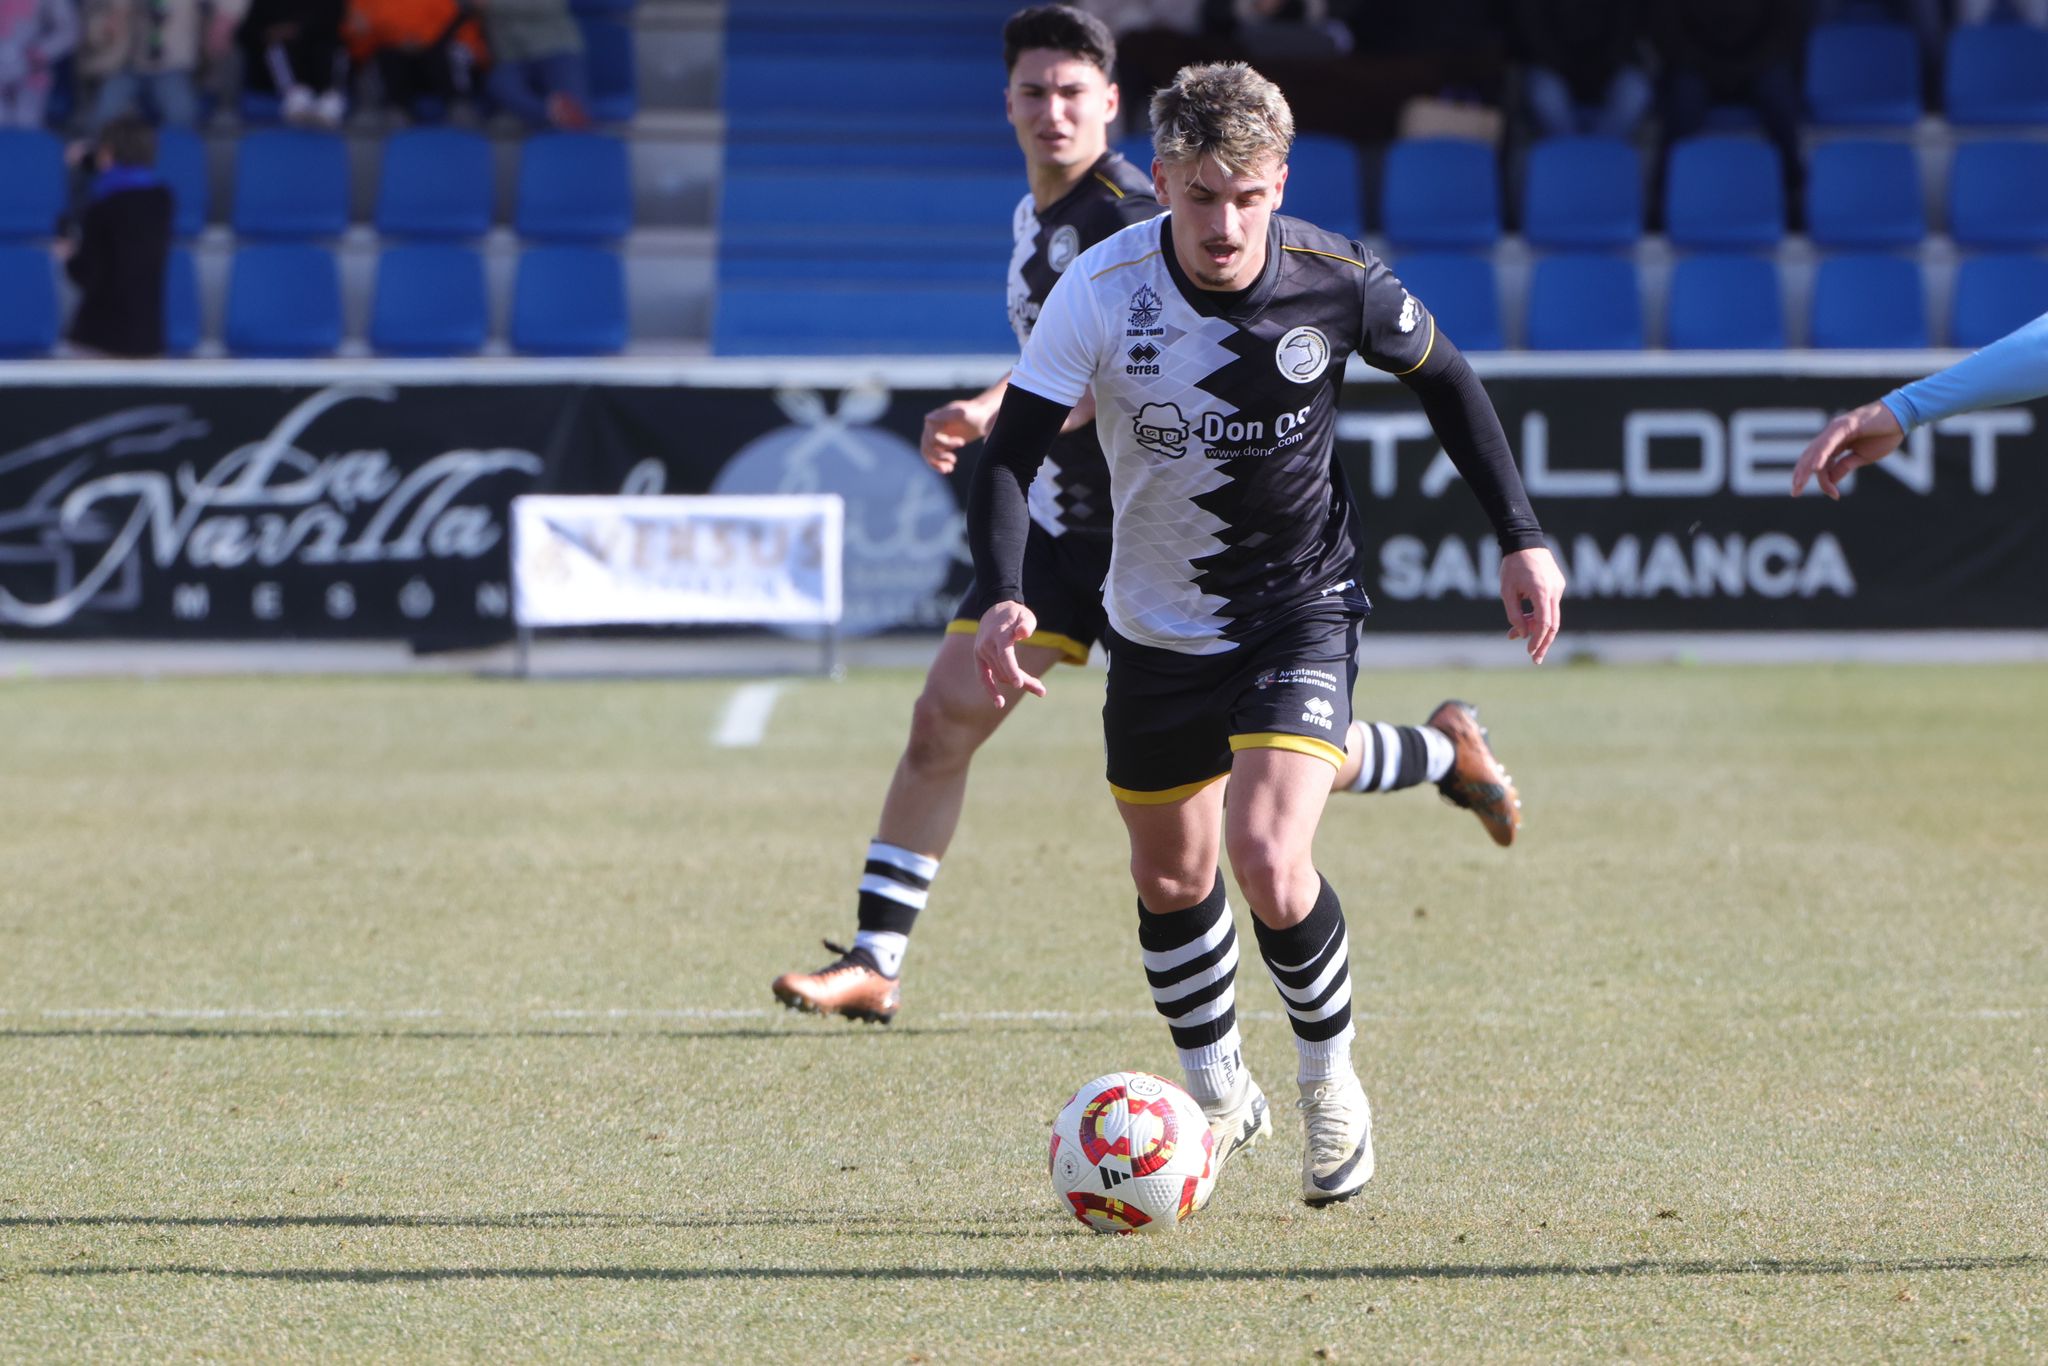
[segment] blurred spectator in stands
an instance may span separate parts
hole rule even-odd
[[[1809,18],[1806,0],[1652,0],[1652,37],[1664,66],[1664,129],[1667,144],[1704,133],[1717,109],[1737,107],[1753,112],[1779,153],[1787,185],[1787,203],[1796,214],[1802,177],[1799,138],[1801,99],[1799,75]]]
[[[591,123],[587,107],[588,81],[581,33],[564,0],[478,0],[492,62],[487,87],[497,104],[533,128],[584,129]]]
[[[43,123],[56,64],[77,45],[79,26],[73,0],[0,0],[0,126],[40,127]]]
[[[100,83],[91,118],[93,128],[102,128],[120,116],[148,108],[163,125],[194,127],[200,117],[195,79],[202,59],[215,60],[227,54],[245,0],[85,0],[79,74]]]
[[[485,62],[487,50],[473,11],[457,0],[349,0],[343,30],[346,46],[358,67],[375,67],[387,103],[405,110],[414,119],[431,122],[445,115],[448,103],[473,91],[475,71]]]
[[[1647,69],[1639,0],[1514,0],[1515,37],[1523,61],[1523,98],[1537,138],[1590,135],[1633,140],[1654,99],[1653,87]]]
[[[2048,27],[2048,0],[1955,0],[1956,21],[1959,25],[1998,22],[2017,22],[2039,27]]]
[[[94,142],[77,144],[71,156],[82,177],[73,231],[58,241],[57,250],[80,295],[67,338],[85,352],[123,357],[150,357],[163,354],[165,273],[172,232],[174,195],[154,169],[157,145],[156,131],[138,116],[129,113],[108,121]]]
[[[1366,0],[1083,0],[1083,6],[1117,28],[1123,104],[1135,128],[1142,129],[1150,95],[1184,66],[1200,62],[1246,60],[1281,87],[1292,105],[1298,131],[1329,133],[1362,143],[1390,139],[1421,104],[1463,108],[1497,99],[1506,63],[1495,0],[1433,0],[1421,7]]]
[[[340,36],[346,0],[252,0],[237,33],[243,60],[243,80],[249,91],[277,95],[286,122],[337,127],[346,113],[346,59]]]

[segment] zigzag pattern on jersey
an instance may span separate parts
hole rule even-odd
[[[1229,484],[1195,500],[1198,506],[1228,521],[1219,550],[1195,562],[1194,584],[1203,590],[1221,582],[1239,585],[1217,615],[1229,621],[1256,616],[1303,588],[1293,552],[1275,555],[1273,528],[1284,528],[1303,545],[1314,545],[1332,517],[1348,510],[1348,499],[1333,508],[1330,493],[1328,447],[1322,460],[1303,460],[1297,453],[1215,462],[1229,477]],[[1279,376],[1273,357],[1284,327],[1262,316],[1243,329],[1233,327],[1222,345],[1234,357],[1197,385],[1211,394],[1274,394],[1271,412],[1246,413],[1266,423],[1266,440],[1277,440],[1275,424],[1287,401],[1316,405],[1307,428],[1333,420],[1326,409],[1333,400],[1331,386],[1320,382],[1295,387]],[[1246,592],[1244,585],[1261,577],[1261,569],[1276,579],[1271,592]],[[1220,413],[1239,411],[1217,397],[1209,406]],[[1298,449],[1311,449],[1314,443],[1304,440]]]
[[[1232,478],[1222,466],[1203,458],[1201,441],[1193,428],[1204,411],[1235,411],[1201,388],[1203,381],[1235,359],[1224,344],[1236,330],[1230,323],[1194,314],[1162,271],[1130,272],[1130,288],[1148,279],[1166,302],[1165,336],[1159,340],[1161,374],[1133,387],[1117,387],[1114,418],[1128,433],[1143,408],[1170,408],[1191,427],[1181,458],[1170,458],[1129,441],[1117,441],[1114,490],[1118,513],[1107,597],[1112,620],[1121,634],[1145,644],[1219,637],[1227,600],[1202,590],[1194,580],[1194,565],[1224,548],[1225,521],[1202,504],[1203,497],[1224,488]],[[1213,639],[1196,653],[1220,653],[1233,647],[1227,640]]]

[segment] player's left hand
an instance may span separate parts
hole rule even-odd
[[[1794,496],[1801,494],[1810,479],[1816,479],[1824,495],[1839,501],[1841,481],[1860,467],[1874,463],[1894,451],[1905,436],[1896,418],[1883,402],[1873,402],[1835,417],[1803,451],[1792,474],[1791,491]]]
[[[1511,625],[1507,638],[1524,640],[1532,663],[1541,665],[1561,626],[1561,599],[1565,586],[1565,579],[1547,547],[1533,547],[1504,556],[1500,570],[1501,598]]]
[[[1005,708],[1018,689],[1042,697],[1047,693],[1042,680],[1024,672],[1017,660],[1015,646],[1036,631],[1036,616],[1021,602],[1005,601],[996,604],[982,617],[977,632],[975,651],[978,674],[994,705],[999,709]]]

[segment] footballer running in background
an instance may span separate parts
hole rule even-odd
[[[1005,110],[1024,156],[1030,190],[1015,210],[1007,295],[1009,319],[1022,347],[1050,291],[1083,250],[1162,211],[1150,173],[1111,151],[1107,139],[1120,111],[1113,36],[1099,19],[1067,5],[1047,4],[1020,10],[1004,26]],[[988,707],[973,660],[974,631],[994,600],[979,576],[964,597],[927,675],[858,885],[857,930],[851,947],[825,942],[837,960],[814,972],[788,972],[771,983],[774,996],[791,1008],[887,1023],[899,1008],[901,970],[907,942],[959,823],[972,756],[1013,709]],[[1023,591],[1037,617],[1037,630],[1017,647],[1021,663],[1035,677],[1061,661],[1082,665],[1104,629],[1102,590],[1110,565],[1110,479],[1086,394],[1065,420],[1030,491]],[[1447,700],[1422,726],[1353,722],[1343,737],[1344,763],[1333,777],[1336,789],[1381,793],[1433,782],[1446,800],[1474,812],[1497,844],[1510,845],[1520,822],[1519,799],[1469,704]],[[944,405],[926,416],[920,451],[934,469],[950,473],[963,446],[985,437],[1008,388],[1008,376],[978,394]],[[1120,362],[1132,375],[1159,374],[1168,360],[1157,337],[1130,340]]]
[[[1025,578],[1029,486],[1070,409],[1092,402],[1111,471],[1112,559],[1104,597],[1109,668],[1103,712],[1107,781],[1128,834],[1143,970],[1194,1097],[1209,1118],[1218,1167],[1272,1130],[1264,1094],[1243,1065],[1233,997],[1238,943],[1220,864],[1226,851],[1297,1045],[1299,1107],[1305,1127],[1301,1198],[1318,1207],[1353,1197],[1374,1174],[1370,1108],[1350,1056],[1354,1034],[1347,923],[1336,892],[1317,870],[1312,848],[1348,732],[1365,600],[1358,515],[1334,451],[1343,362],[1353,352],[1408,386],[1492,527],[1501,548],[1500,593],[1513,635],[1540,664],[1558,629],[1563,580],[1545,543],[1494,408],[1470,366],[1388,267],[1358,243],[1281,214],[1294,121],[1280,90],[1243,63],[1185,67],[1152,101],[1155,187],[1169,214],[1128,228],[1081,254],[1051,293],[1016,368],[970,490],[969,538],[977,579],[994,602],[978,626],[976,656],[992,711],[1046,687],[1022,668],[1016,647],[1038,629]],[[1127,367],[1126,349],[1157,331],[1171,356],[1156,375]]]

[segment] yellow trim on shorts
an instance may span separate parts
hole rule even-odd
[[[1024,639],[1021,644],[1054,649],[1063,655],[1067,662],[1085,666],[1089,656],[1089,647],[1069,636],[1049,631],[1037,631]],[[954,619],[945,627],[945,634],[975,634],[980,626],[978,621],[966,619]]]
[[[1229,744],[1233,752],[1249,749],[1266,748],[1286,750],[1322,759],[1341,770],[1345,760],[1345,751],[1340,747],[1318,738],[1284,733],[1248,733],[1230,736]]]
[[[1159,791],[1140,791],[1123,788],[1113,784],[1109,785],[1113,795],[1118,801],[1134,805],[1156,806],[1170,804],[1184,799],[1229,776],[1227,771],[1206,779]]]

